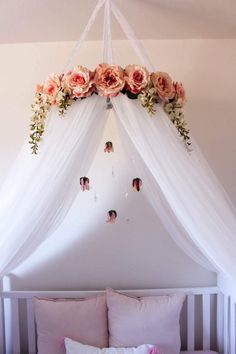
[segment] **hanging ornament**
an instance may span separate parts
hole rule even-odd
[[[89,184],[90,182],[88,177],[81,177],[80,180],[80,187],[82,191],[89,190],[90,190],[90,186]]]
[[[142,184],[142,180],[139,178],[134,178],[132,182],[132,184],[133,190],[139,192],[141,188]]]
[[[109,153],[114,152],[113,143],[111,141],[107,141],[105,144],[104,152],[105,152]]]
[[[117,212],[114,210],[109,210],[107,214],[108,218],[107,218],[106,222],[111,224],[115,223],[117,216]]]

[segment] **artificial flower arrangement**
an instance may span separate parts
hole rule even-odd
[[[183,107],[186,101],[186,97],[184,88],[182,84],[177,82],[173,82],[170,76],[164,72],[157,72],[149,73],[146,68],[136,65],[128,65],[124,69],[119,66],[102,63],[93,72],[85,67],[79,65],[75,67],[67,73],[59,75],[51,74],[47,79],[43,85],[37,85],[36,89],[34,102],[32,105],[33,115],[30,126],[31,131],[29,144],[31,144],[32,153],[36,154],[38,149],[38,144],[42,136],[45,129],[45,120],[52,106],[57,106],[59,110],[59,115],[63,116],[68,108],[75,101],[79,99],[83,99],[95,94],[108,98],[114,97],[121,93],[126,94],[129,99],[139,99],[143,107],[145,107],[150,115],[155,114],[155,107],[157,103],[162,104],[165,111],[177,129],[186,145],[190,145],[189,129],[187,129],[186,123],[184,118]]]

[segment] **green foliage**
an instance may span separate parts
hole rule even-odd
[[[176,99],[164,104],[164,109],[167,114],[179,133],[187,147],[189,150],[190,144],[191,146],[190,137],[190,131],[187,127],[187,124],[185,120],[184,114],[182,109],[182,105],[176,96]]]
[[[31,107],[32,107],[33,115],[31,119],[30,130],[29,142],[31,146],[32,154],[37,154],[38,149],[38,145],[44,132],[45,128],[45,122],[48,112],[50,111],[51,105],[47,100],[45,96],[41,93],[36,93],[34,103]]]
[[[71,98],[71,95],[69,90],[65,87],[63,87],[62,90],[60,90],[57,96],[57,103],[59,110],[59,114],[60,116],[64,116],[67,110],[72,104],[75,99]]]

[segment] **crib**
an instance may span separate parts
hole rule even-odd
[[[140,296],[165,295],[180,291],[186,293],[186,299],[182,310],[180,323],[181,333],[182,350],[194,351],[195,350],[214,350],[222,354],[236,354],[236,305],[232,298],[228,295],[223,294],[217,287],[205,287],[203,288],[152,289],[136,290],[123,290],[121,291],[131,295]],[[0,292],[0,354],[36,354],[36,335],[32,299],[34,296],[56,298],[68,298],[85,297],[101,293],[101,291],[10,291]]]

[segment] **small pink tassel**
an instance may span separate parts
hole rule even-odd
[[[90,190],[90,186],[89,184],[90,182],[88,177],[81,177],[80,180],[80,187],[82,191],[89,190]]]
[[[135,191],[139,192],[141,188],[142,184],[142,180],[139,178],[134,178],[132,182],[132,186],[134,190]]]
[[[114,144],[110,141],[107,141],[105,144],[104,152],[105,152],[109,153],[114,152],[113,145]]]
[[[115,210],[112,210],[108,211],[108,217],[106,221],[106,222],[111,224],[115,223],[117,216],[117,212]]]

